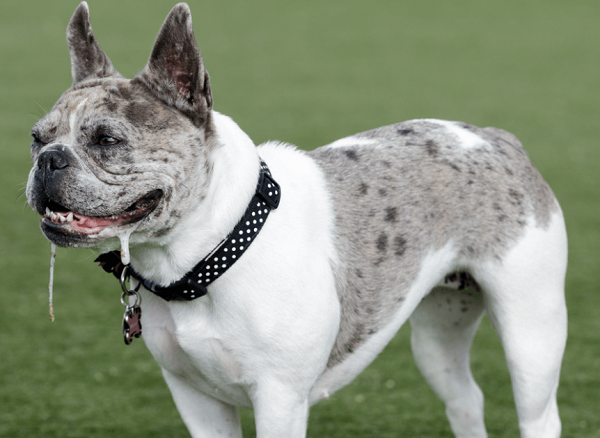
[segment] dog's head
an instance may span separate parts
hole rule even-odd
[[[31,132],[33,139],[31,154],[34,163],[27,182],[27,199],[32,208],[42,215],[41,228],[48,239],[60,246],[80,247],[93,246],[135,227],[148,237],[165,235],[181,216],[197,207],[205,193],[211,166],[210,150],[213,146],[214,129],[211,117],[212,99],[208,76],[193,34],[190,10],[186,4],[177,4],[165,20],[157,38],[146,68],[131,80],[125,79],[116,71],[98,43],[92,31],[87,3],[81,2],[68,25],[67,36],[72,66],[73,85],[61,97],[48,114],[36,123]]]

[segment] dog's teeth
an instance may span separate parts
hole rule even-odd
[[[69,213],[66,219],[69,223],[70,222],[73,220],[73,212],[69,212]]]
[[[54,221],[57,219],[57,215],[53,212],[51,212],[51,220]]]
[[[66,220],[66,218],[62,215],[59,214],[58,217],[59,215],[59,219],[61,223],[65,222]]]
[[[51,212],[47,206],[46,208],[46,216],[49,217],[51,216]]]

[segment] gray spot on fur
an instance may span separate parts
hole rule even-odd
[[[359,187],[359,194],[362,196],[367,195],[368,191],[368,185],[367,185],[363,182],[362,181]]]
[[[387,244],[388,238],[386,234],[385,233],[381,233],[377,239],[376,245],[379,253],[385,253],[387,249]]]
[[[385,210],[385,216],[384,220],[387,222],[394,222],[394,223],[398,221],[398,212],[396,207],[387,207]]]
[[[461,170],[458,166],[458,165],[452,162],[449,161],[445,163],[447,164],[454,170],[458,172],[461,172]]]
[[[496,128],[478,128],[471,125],[460,125],[492,146],[465,149],[458,141],[458,137],[439,124],[432,121],[415,120],[379,128],[356,135],[357,140],[366,138],[376,140],[376,144],[346,148],[320,148],[309,153],[323,170],[328,182],[336,214],[336,243],[340,262],[334,266],[337,290],[341,305],[340,330],[327,366],[338,364],[373,332],[386,325],[402,304],[419,271],[420,261],[428,252],[441,248],[451,240],[459,245],[459,253],[469,257],[498,258],[519,238],[528,217],[533,217],[539,227],[545,227],[556,208],[555,199],[550,189],[529,161],[519,141],[511,134]],[[369,190],[384,195],[389,207],[381,206],[382,197],[358,196],[337,178],[360,186],[361,181],[369,181]],[[360,160],[349,159],[349,149],[360,154]],[[492,171],[509,168],[513,174]],[[493,208],[493,203],[498,203],[501,213]]]
[[[358,161],[358,157],[356,151],[355,151],[351,149],[346,149],[348,150],[344,150],[345,155],[350,159],[356,161]]]
[[[438,154],[438,149],[436,143],[432,140],[427,140],[425,144],[427,153],[431,156],[435,158]]]
[[[394,254],[397,256],[401,256],[405,253],[406,249],[406,245],[407,243],[405,239],[401,236],[396,236],[394,239]]]

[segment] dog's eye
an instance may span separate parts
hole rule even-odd
[[[31,135],[33,139],[33,143],[36,144],[42,144],[42,145],[46,144],[46,143],[42,141],[39,137],[37,133],[33,132],[29,135]]]
[[[107,146],[116,144],[120,141],[110,136],[104,136],[99,139],[99,144],[103,146]]]

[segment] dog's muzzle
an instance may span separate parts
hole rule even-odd
[[[28,195],[29,204],[42,216],[41,228],[48,239],[61,246],[88,246],[94,243],[95,236],[107,228],[117,228],[139,221],[148,216],[158,205],[163,193],[162,189],[154,189],[140,195],[129,204],[116,206],[122,200],[114,195],[116,185],[106,185],[106,191],[102,191],[104,184],[87,185],[87,179],[80,174],[85,171],[78,157],[70,147],[59,143],[45,148],[38,156],[34,175]]]

